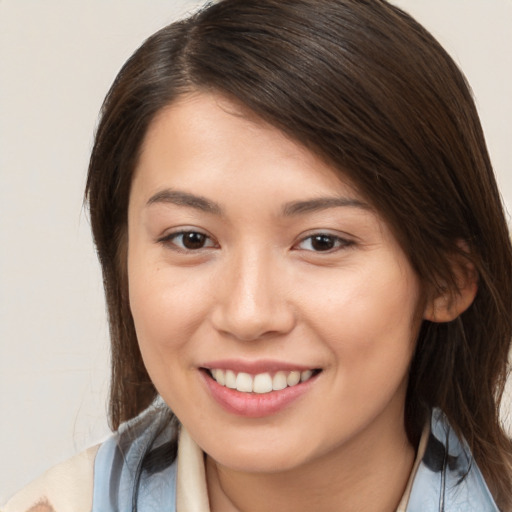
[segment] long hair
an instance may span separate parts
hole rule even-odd
[[[457,319],[448,323],[423,322],[410,370],[405,419],[409,439],[414,440],[432,407],[441,407],[458,433],[465,437],[498,503],[505,510],[512,508],[510,493],[512,446],[499,421],[499,407],[507,372],[507,358],[512,332],[512,251],[500,199],[475,105],[463,74],[436,40],[409,15],[381,0],[223,0],[157,32],[140,47],[121,70],[105,100],[92,153],[86,191],[95,241],[102,266],[109,314],[112,348],[112,373],[110,407],[111,426],[115,428],[144,409],[156,394],[141,358],[127,296],[126,250],[127,207],[133,173],[147,129],[157,113],[181,95],[193,91],[216,91],[236,101],[324,159],[357,187],[389,224],[429,295],[458,292],[454,261],[469,261],[478,274],[478,291],[472,306]]]

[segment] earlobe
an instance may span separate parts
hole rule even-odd
[[[467,309],[470,307],[474,300],[478,289],[478,277],[475,267],[470,263],[466,262],[463,264],[459,264],[456,273],[456,281],[457,289],[451,290],[446,288],[444,292],[437,295],[427,301],[423,318],[430,321],[438,323],[450,322],[455,319]]]

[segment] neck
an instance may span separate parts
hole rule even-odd
[[[358,434],[351,441],[312,461],[307,461],[299,467],[276,473],[252,473],[233,470],[221,465],[207,456],[207,478],[210,503],[212,512],[268,512],[278,510],[282,512],[298,512],[316,510],[339,512],[341,503],[343,512],[370,510],[374,512],[390,512],[395,511],[405,490],[414,461],[415,450],[408,441],[403,423],[377,422]]]

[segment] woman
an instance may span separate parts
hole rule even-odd
[[[511,510],[511,444],[501,428],[498,412],[511,336],[511,247],[499,197],[474,104],[462,74],[433,37],[402,11],[382,1],[316,0],[224,0],[153,35],[127,62],[106,98],[90,163],[87,190],[93,231],[104,274],[112,337],[111,424],[116,433],[109,441],[49,475],[16,498],[4,510],[24,510],[40,501],[39,510],[175,510],[288,510]],[[71,482],[63,492],[62,473]]]

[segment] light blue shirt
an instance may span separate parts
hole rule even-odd
[[[94,479],[93,512],[133,512],[135,503],[137,512],[176,512],[176,443],[179,426],[169,409],[161,399],[157,399],[153,405],[136,418],[121,426],[118,432],[101,446],[95,460]],[[424,455],[415,475],[406,512],[499,512],[479,469],[472,457],[466,443],[458,438],[442,412],[436,409],[432,413],[431,429]]]

